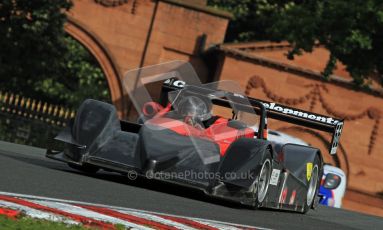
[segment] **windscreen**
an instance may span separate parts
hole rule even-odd
[[[247,127],[251,127],[257,130],[260,120],[260,116],[256,112],[238,83],[233,81],[216,81],[218,82],[209,83],[196,86],[197,85],[185,85],[182,89],[173,91],[168,93],[168,98],[175,110],[185,110],[179,107],[180,102],[186,100],[186,98],[194,94],[194,97],[200,98],[208,104],[209,111],[215,116],[219,116],[231,120],[235,120],[244,123]]]
[[[198,77],[194,69],[190,63],[182,61],[174,61],[151,66],[141,68],[128,71],[124,76],[123,81],[124,88],[128,92],[130,99],[140,116],[144,117],[143,111],[142,109],[146,103],[154,101],[150,94],[149,90],[144,86],[157,82],[161,84],[167,79],[175,78],[180,80],[178,81],[192,85],[201,85],[200,79]]]
[[[176,61],[129,71],[124,78],[124,85],[134,106],[141,116],[139,122],[143,123],[140,133],[143,148],[148,157],[156,158],[159,163],[163,159],[189,159],[185,164],[186,168],[206,167],[219,162],[221,157],[225,154],[231,143],[242,137],[254,138],[254,127],[259,123],[259,117],[250,104],[239,85],[230,81],[223,81],[206,84],[202,84],[192,66],[188,62]],[[172,84],[179,84],[181,89],[168,92],[167,98],[168,106],[161,105],[152,99],[146,85],[159,81],[163,82],[172,79]],[[225,109],[226,116],[220,114]],[[231,116],[227,111],[231,111]]]

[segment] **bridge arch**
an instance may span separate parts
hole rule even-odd
[[[116,108],[118,112],[119,117],[121,118],[126,116],[127,106],[126,99],[123,88],[121,80],[122,78],[121,74],[118,70],[115,59],[107,47],[96,34],[89,30],[86,26],[69,15],[68,16],[68,20],[64,27],[66,33],[67,33],[89,50],[89,51],[96,59],[105,75],[110,91],[112,101]]]

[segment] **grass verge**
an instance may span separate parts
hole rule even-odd
[[[71,225],[63,223],[50,221],[46,220],[36,219],[24,216],[21,216],[21,217],[17,219],[13,219],[0,215],[0,229],[3,230],[87,230],[91,229],[89,227],[85,227],[81,225]],[[119,230],[125,229],[124,226],[120,225],[115,225],[116,229]]]

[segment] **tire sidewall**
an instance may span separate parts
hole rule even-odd
[[[306,198],[303,200],[305,201],[303,205],[303,213],[307,213],[313,206],[315,202],[315,200],[318,195],[320,186],[320,182],[323,174],[323,163],[322,159],[319,154],[316,154],[316,156],[313,162],[313,169],[316,167],[318,167],[318,175],[316,185],[316,190],[314,194],[313,200],[312,200],[311,204],[308,205],[307,202],[307,195],[309,188],[309,186],[311,181],[309,181],[307,189]]]
[[[270,164],[270,169],[267,176],[268,180],[267,184],[266,193],[264,199],[261,201],[258,200],[258,192],[259,192],[258,188],[257,188],[255,193],[253,193],[254,203],[253,207],[256,209],[262,206],[262,204],[266,199],[268,191],[270,180],[272,169],[273,168],[272,163],[271,150],[268,148],[266,148],[265,153],[260,164],[259,163],[259,168],[257,171],[257,175],[255,179],[257,182],[258,180],[257,184],[259,183],[260,176],[263,164],[268,160],[269,160]],[[259,185],[255,185],[257,186]]]

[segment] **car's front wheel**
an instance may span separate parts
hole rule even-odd
[[[262,161],[262,165],[259,172],[250,188],[250,193],[251,191],[254,201],[254,207],[256,208],[260,207],[262,203],[266,197],[268,190],[272,168],[272,162],[270,150],[266,149],[267,153],[265,154],[263,159]]]

